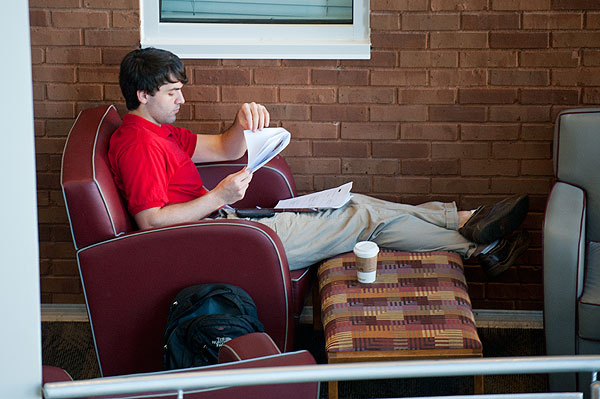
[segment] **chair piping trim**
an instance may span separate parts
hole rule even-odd
[[[308,272],[309,272],[310,268],[311,267],[307,267],[303,273],[298,277],[293,279],[290,281],[297,282],[303,279]]]
[[[74,123],[69,131],[65,144],[61,158],[61,173],[60,175],[61,189],[69,223],[70,227],[71,234],[75,249],[77,250],[79,249],[73,232],[73,227],[71,219],[67,200],[64,188],[63,181],[63,173],[64,157],[65,151],[68,145],[71,134],[73,128],[77,122],[83,111],[80,111]]]
[[[284,347],[284,352],[288,345],[289,321],[289,309],[290,305],[287,293],[288,288],[287,283],[283,277],[283,273],[282,256],[273,239],[261,229],[255,226],[251,226],[243,224],[228,222],[221,222],[217,223],[205,222],[206,223],[189,224],[178,226],[174,226],[142,231],[119,236],[102,242],[92,244],[86,247],[77,250],[78,264],[79,262],[79,254],[84,251],[91,248],[115,241],[122,240],[132,237],[148,234],[159,231],[164,231],[195,227],[219,225],[226,225],[250,228],[258,231],[265,236],[273,246],[276,252],[280,267],[282,279],[285,302],[285,324]],[[81,280],[86,300],[86,308],[88,302],[83,279],[82,277]],[[88,315],[91,325],[92,321],[92,318],[88,307]],[[81,276],[81,267],[80,269],[80,278]],[[94,345],[95,343],[95,336],[94,338]]]

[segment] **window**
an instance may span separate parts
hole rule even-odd
[[[167,49],[183,58],[310,59],[370,59],[369,18],[369,0],[255,0],[251,2],[246,0],[140,0],[141,32],[141,43],[143,47],[152,46]]]

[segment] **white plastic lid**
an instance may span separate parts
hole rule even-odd
[[[361,241],[356,244],[354,248],[354,252],[356,256],[363,258],[369,258],[377,255],[379,251],[379,247],[376,243],[369,241]]]

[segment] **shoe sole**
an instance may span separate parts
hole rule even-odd
[[[507,209],[505,213],[497,215],[495,219],[489,222],[481,231],[475,232],[473,234],[475,242],[485,244],[490,243],[511,233],[519,227],[525,218],[527,214],[529,206],[529,199],[527,195],[523,195],[518,198],[516,204],[511,208]]]
[[[488,269],[484,272],[490,277],[495,277],[501,274],[512,266],[518,257],[525,253],[528,248],[530,239],[528,235],[524,241],[527,245],[519,245],[518,247],[506,261],[502,263],[499,263]]]

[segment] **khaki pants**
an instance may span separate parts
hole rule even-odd
[[[277,213],[272,218],[252,219],[273,229],[279,236],[285,249],[290,270],[303,268],[338,254],[352,251],[356,242],[366,240],[375,241],[381,248],[415,252],[443,250],[456,252],[467,259],[476,248],[476,244],[467,240],[457,232],[458,226],[458,213],[455,203],[430,202],[416,206],[394,203],[359,194],[354,194],[350,202],[340,209],[326,210],[315,213]],[[232,211],[224,211],[224,218],[238,218]]]

